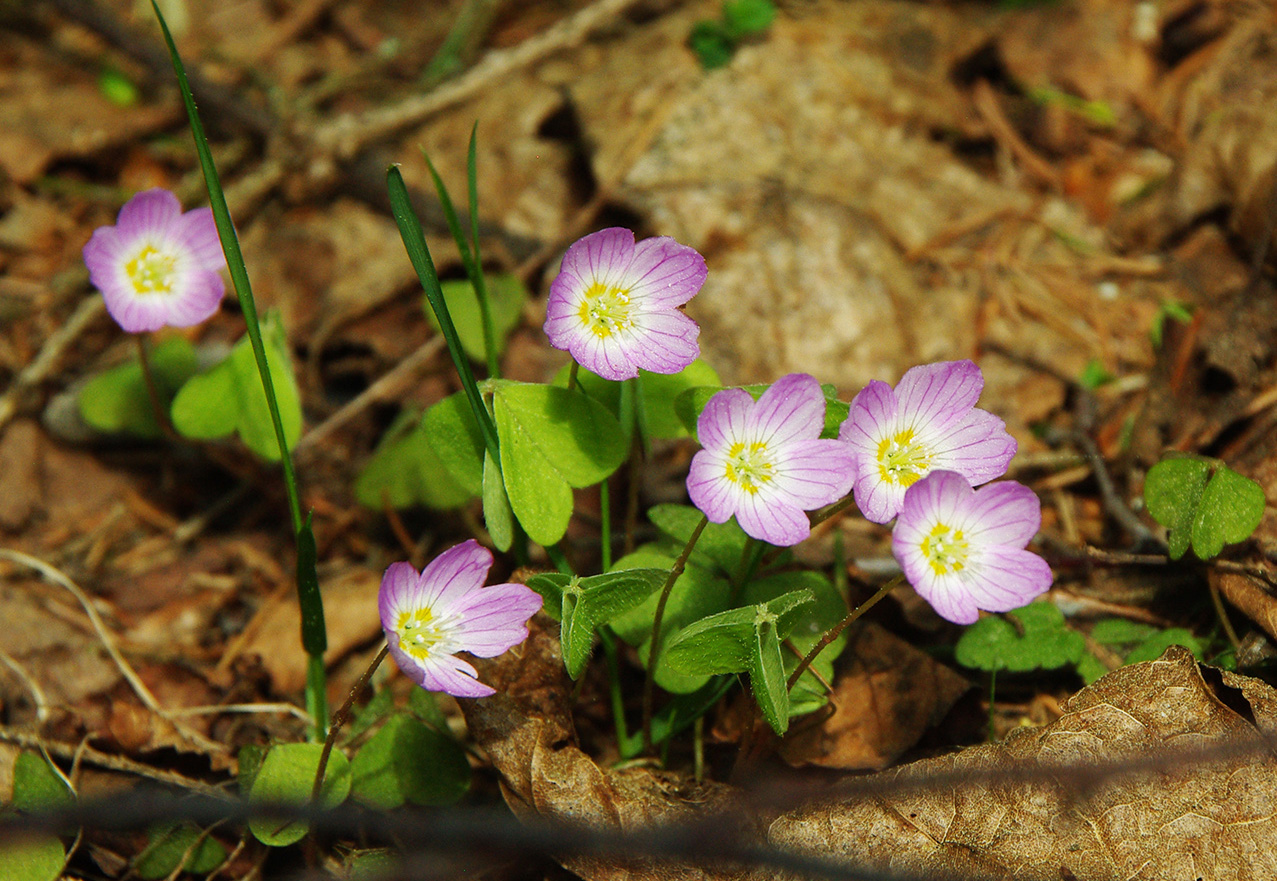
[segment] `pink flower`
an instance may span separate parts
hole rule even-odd
[[[727,389],[712,396],[698,418],[698,433],[703,449],[693,457],[687,484],[692,502],[714,523],[724,523],[734,515],[742,529],[752,537],[780,546],[792,546],[809,537],[810,524],[805,512],[844,498],[852,486],[854,463],[850,448],[839,440],[818,438],[824,425],[825,401],[817,381],[807,374],[790,374],[777,381],[756,401],[744,389]]]
[[[698,326],[678,309],[700,290],[708,271],[700,253],[667,237],[650,238],[636,244],[631,230],[611,227],[583,237],[567,249],[559,273],[550,286],[545,329],[552,346],[568,351],[579,364],[607,380],[635,378],[640,368],[656,373],[671,374],[680,372],[698,357]]]
[[[892,536],[893,553],[914,588],[943,618],[962,625],[976,622],[979,610],[1002,612],[1022,607],[1048,590],[1052,581],[1052,571],[1042,558],[1024,548],[1040,527],[1040,501],[1030,489],[1014,481],[997,482],[973,491],[964,476],[950,471],[935,471],[914,483],[907,491]]]
[[[984,384],[980,368],[968,360],[919,365],[907,371],[894,390],[886,383],[872,380],[852,401],[849,414],[840,429],[839,438],[849,444],[856,457],[855,502],[867,520],[885,524],[900,512],[907,489],[926,474],[943,469],[960,474],[974,487],[1003,475],[1017,447],[1000,418],[974,407]]]
[[[98,228],[82,251],[93,285],[102,292],[108,312],[125,331],[136,333],[170,326],[183,327],[200,323],[218,311],[225,288],[220,270],[226,266],[210,208],[201,208],[183,214],[177,198],[169,191],[157,188],[138,193],[121,209],[116,225]]]
[[[471,539],[440,554],[419,575],[408,562],[393,563],[384,574],[379,594],[379,612],[392,657],[410,679],[428,690],[445,692],[458,697],[485,697],[495,690],[478,681],[475,667],[455,655],[461,650],[480,657],[495,657],[528,638],[527,620],[542,606],[542,597],[522,584],[483,585],[493,561],[491,553]]]

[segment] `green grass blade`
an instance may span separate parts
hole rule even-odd
[[[399,168],[393,165],[387,171],[387,182],[392,210],[408,255],[426,295],[434,311],[465,392],[483,436],[485,447],[495,463],[499,463],[499,446],[495,424],[483,401],[468,359],[462,347],[439,285],[438,275],[429,252],[419,220],[414,212],[406,186]],[[456,225],[455,212],[451,212],[450,226]],[[451,210],[445,201],[445,214]],[[431,173],[439,180],[432,167]]]
[[[299,548],[298,595],[302,622],[302,642],[311,658],[311,672],[308,677],[307,704],[315,715],[317,728],[326,728],[326,695],[322,654],[326,638],[326,629],[313,552],[305,553],[305,525],[303,521],[296,477],[264,346],[257,312],[246,267],[205,131],[198,113],[185,70],[171,33],[157,4],[152,0],[152,6],[162,31],[176,75],[208,192],[211,207],[231,278],[239,300],[262,383],[280,451],[294,536]],[[314,540],[311,534],[309,546],[313,549]],[[311,571],[301,573],[306,564]]]

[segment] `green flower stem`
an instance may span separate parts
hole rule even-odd
[[[337,736],[348,720],[354,702],[366,686],[374,673],[388,654],[388,644],[383,646],[372,662],[352,687],[346,699],[336,713],[328,730],[318,764],[316,776],[312,791],[312,801],[318,803],[320,797],[327,764]]]
[[[438,320],[443,335],[484,440],[486,449],[499,469],[500,465],[498,436],[494,422],[483,401],[467,357],[462,347],[439,285],[438,275],[429,252],[419,220],[412,208],[408,192],[399,168],[392,165],[387,171],[387,182],[392,210],[408,255]]]
[[[570,363],[569,373],[567,381],[567,387],[568,391],[572,391],[576,389],[578,384],[578,377],[580,365],[574,358]]]
[[[166,437],[173,438],[177,435],[173,428],[154,376],[147,345],[143,334],[135,334],[134,338],[137,346],[140,368],[154,416],[161,431]]]
[[[609,480],[605,478],[599,485],[600,521],[600,540],[601,570],[606,573],[611,569],[612,563],[611,509]]]
[[[604,653],[610,686],[610,700],[617,740],[618,754],[625,755],[625,744],[629,738],[625,717],[623,695],[620,683],[619,656],[615,637],[610,627],[604,625],[598,628],[598,637]]]
[[[820,639],[802,659],[788,679],[786,687],[791,690],[823,650],[832,642],[848,627],[886,596],[897,586],[903,582],[904,576],[898,575],[887,582],[871,597],[851,611],[846,617],[824,634]]]
[[[693,531],[684,549],[675,562],[661,591],[654,616],[646,676],[642,698],[642,717],[645,749],[650,750],[652,745],[651,730],[655,675],[660,655],[661,626],[666,605],[673,586],[684,570],[687,561],[708,522],[708,518],[704,514]]]
[[[839,514],[854,504],[854,496],[848,493],[848,496],[821,509],[812,513],[809,518],[812,527],[813,527]]]
[[[280,451],[294,537],[298,547],[298,596],[301,613],[301,638],[304,649],[312,657],[307,679],[307,702],[321,731],[326,721],[326,691],[322,657],[327,645],[322,599],[313,565],[314,553],[305,553],[307,540],[313,550],[314,540],[308,523],[303,520],[297,481],[264,348],[258,316],[246,267],[205,131],[198,113],[183,64],[166,22],[156,3],[152,0],[152,7],[159,23],[175,70],[209,196],[210,204],[233,284],[241,307]],[[301,571],[306,565],[309,556],[310,572]]]

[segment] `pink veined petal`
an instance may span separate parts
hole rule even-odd
[[[963,415],[975,405],[983,388],[983,377],[978,367],[969,359],[916,366],[907,371],[895,388],[895,396],[903,427],[913,427],[921,431],[941,426]]]
[[[985,549],[975,569],[974,577],[968,580],[967,589],[978,608],[992,612],[1004,612],[1023,607],[1050,589],[1053,577],[1050,567],[1040,556],[1020,548],[992,547]]]
[[[873,460],[876,456],[879,443],[896,431],[897,406],[894,394],[890,386],[883,381],[873,380],[853,398],[849,410],[849,414],[840,427],[839,439],[851,445],[858,457]]]
[[[901,519],[916,523],[925,523],[928,530],[936,523],[942,523],[959,529],[966,521],[975,492],[961,475],[950,471],[933,471],[919,480],[905,491],[904,500],[899,513]]]
[[[187,212],[173,222],[172,239],[177,245],[187,251],[199,269],[211,271],[219,271],[225,267],[225,260],[211,209],[204,207]]]
[[[418,604],[430,608],[435,617],[442,617],[451,613],[467,594],[481,589],[493,562],[492,554],[472,539],[445,551],[425,566],[421,575],[421,592]]]
[[[747,535],[780,547],[787,547],[802,543],[810,534],[810,522],[803,511],[779,501],[764,491],[753,494],[742,494],[736,512],[737,522]]]
[[[707,277],[707,268],[703,257],[693,248],[683,245],[668,237],[654,237],[636,243],[627,276],[632,299],[644,301],[648,308],[657,307],[671,309],[684,304],[699,292]]]
[[[587,287],[594,282],[599,282],[610,287],[623,285],[634,251],[634,232],[624,228],[614,227],[598,231],[583,237],[569,247],[562,261],[562,267],[568,269],[585,281]]]
[[[754,406],[747,420],[747,430],[751,436],[772,445],[784,445],[793,441],[817,438],[824,426],[825,401],[817,381],[808,374],[792,373],[781,378],[765,391]]]
[[[697,339],[700,331],[697,324],[677,309],[643,313],[626,343],[632,362],[638,367],[655,373],[668,374],[678,373],[694,361],[699,354]]]
[[[784,446],[775,480],[776,485],[800,508],[809,511],[841,499],[850,492],[855,474],[853,456],[849,447],[840,441],[829,439],[816,439],[789,443]]]
[[[181,206],[176,196],[167,190],[160,188],[153,188],[137,194],[124,205],[118,216],[116,226],[121,236],[132,241],[142,238],[150,238],[168,235],[173,225],[181,215]]]
[[[398,562],[390,565],[384,573],[378,596],[379,613],[383,628],[389,632],[395,628],[399,615],[404,611],[420,608],[420,576],[409,562]]]
[[[83,258],[90,273],[90,279],[95,288],[103,292],[108,285],[113,285],[119,269],[119,258],[126,246],[114,227],[99,227],[93,234],[82,250]]]
[[[732,444],[744,439],[748,415],[754,404],[752,396],[743,389],[726,389],[713,395],[702,410],[697,420],[697,437],[703,448],[724,454]]]
[[[724,523],[736,513],[738,490],[725,475],[725,463],[720,456],[709,450],[700,450],[693,458],[689,471],[687,485],[690,501],[713,523]]]
[[[475,668],[467,662],[453,655],[436,655],[430,656],[423,665],[424,675],[423,687],[433,691],[441,691],[456,697],[476,698],[489,696],[495,693],[494,689],[478,680]]]
[[[472,594],[454,608],[454,613],[460,617],[453,638],[461,649],[481,657],[493,657],[526,640],[528,635],[527,622],[542,606],[542,597],[525,585],[501,584],[485,588]]]
[[[138,297],[124,291],[117,285],[101,290],[108,313],[126,332],[135,333],[154,331],[166,326],[169,320],[169,306],[158,296]]]
[[[1005,429],[1005,424],[999,417],[982,410],[974,409],[964,418],[950,424],[939,431],[923,433],[919,440],[933,450],[932,470],[949,470],[959,472],[973,485],[980,485],[1003,475],[1017,448],[1017,443]]]
[[[582,322],[576,310],[579,306],[579,300],[576,304],[566,301],[549,303],[544,329],[552,346],[561,350],[572,352],[578,351],[589,345],[589,337],[594,336]]]
[[[941,617],[954,623],[966,625],[974,623],[979,617],[977,604],[957,574],[940,577],[934,577],[920,584],[915,584],[915,591],[926,600]]]
[[[972,541],[987,546],[1025,547],[1041,526],[1041,502],[1032,490],[1014,481],[1002,481],[989,484],[975,491],[973,498],[965,510],[965,530]]]
[[[176,327],[186,327],[201,323],[217,312],[224,296],[225,287],[220,273],[197,269],[184,273],[180,284],[185,289],[181,295],[168,297],[166,302],[167,324]]]
[[[388,650],[390,655],[395,661],[401,672],[417,685],[423,687],[427,687],[427,672],[425,667],[414,658],[402,650],[399,646],[398,636],[392,632],[387,632]]]
[[[854,491],[855,504],[865,518],[873,523],[886,524],[901,511],[905,495],[905,488],[898,484],[885,481],[881,478],[874,463],[864,464],[861,460],[857,460],[857,473]]]
[[[583,367],[599,376],[613,381],[634,378],[637,374],[638,368],[632,362],[624,341],[617,337],[602,338],[591,332],[585,330],[580,336],[580,344],[568,350]]]

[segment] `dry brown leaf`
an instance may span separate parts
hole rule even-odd
[[[1277,877],[1277,853],[1271,846],[1277,831],[1277,761],[1264,752],[1240,751],[1259,734],[1271,736],[1277,728],[1277,692],[1261,681],[1200,666],[1183,648],[1173,647],[1157,661],[1120,668],[1065,702],[1065,716],[1042,728],[1016,730],[1002,743],[975,747],[878,775],[875,795],[795,811],[773,822],[769,834],[773,844],[920,877],[940,877],[944,872],[1027,879],[1232,879]],[[1120,776],[1102,777],[1080,768],[1034,779],[996,781],[999,770],[1012,774],[1042,763],[1049,766],[1147,760],[1174,749],[1222,747],[1237,745],[1239,753]],[[925,787],[929,776],[984,775],[954,789]]]
[[[871,621],[856,633],[839,661],[831,702],[837,709],[815,727],[799,720],[780,746],[781,757],[794,766],[809,765],[846,770],[878,770],[889,765],[905,751],[915,745],[926,729],[937,724],[970,686],[966,680],[930,656]]]

